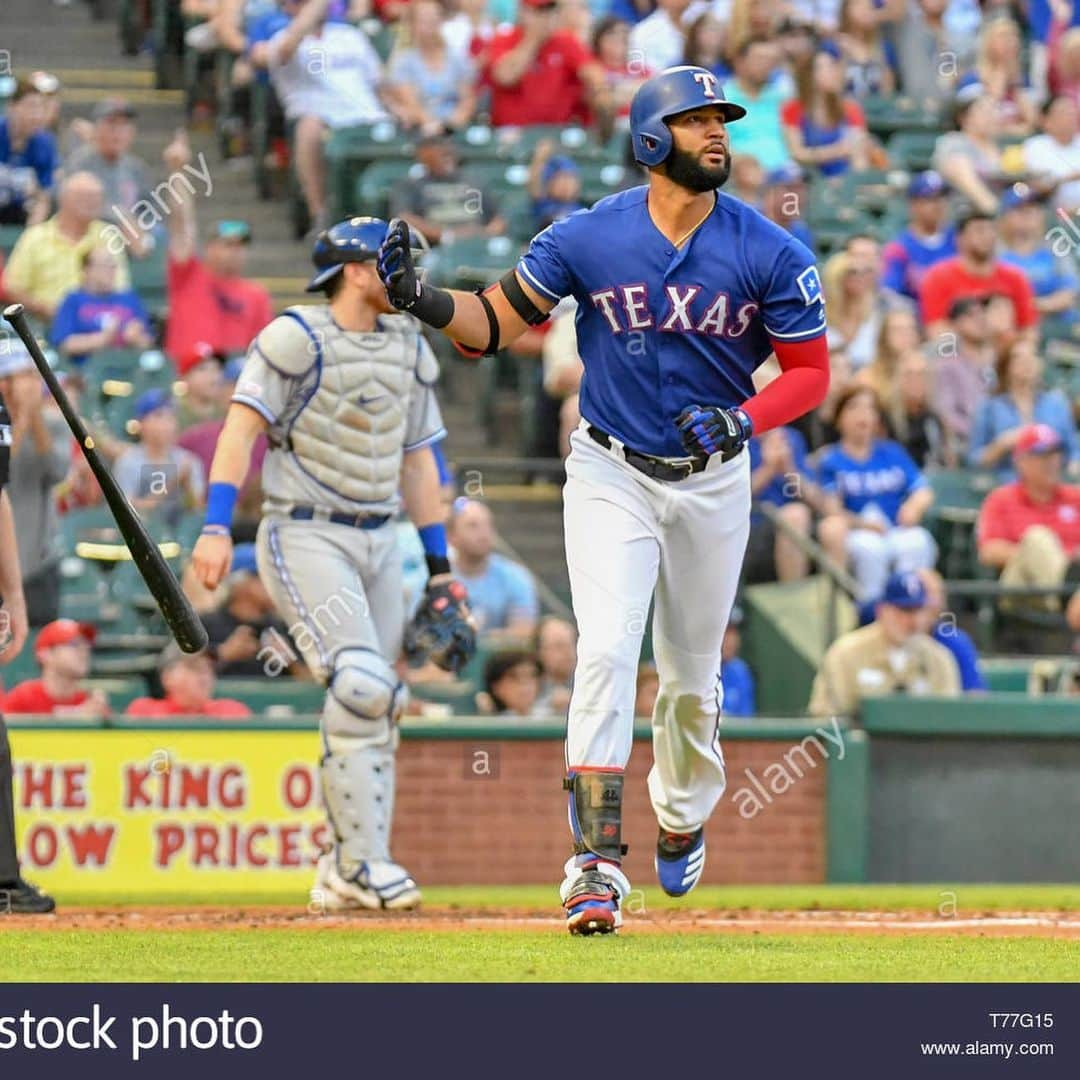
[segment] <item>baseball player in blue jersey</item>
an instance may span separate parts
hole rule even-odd
[[[631,133],[636,159],[650,169],[649,184],[615,194],[537,234],[517,267],[480,294],[440,290],[419,279],[411,263],[406,226],[392,221],[376,265],[392,302],[477,353],[493,353],[545,318],[562,296],[575,297],[577,340],[585,371],[580,394],[582,425],[572,436],[565,491],[565,542],[580,643],[565,746],[573,849],[560,891],[571,934],[608,933],[618,928],[629,885],[622,863],[621,817],[623,773],[632,745],[635,674],[650,598],[655,600],[653,639],[660,686],[653,718],[654,763],[647,784],[660,827],[655,864],[664,891],[682,896],[700,880],[705,861],[704,825],[725,789],[725,769],[719,740],[721,647],[747,541],[751,497],[746,443],[751,435],[788,422],[820,403],[829,383],[824,310],[814,257],[802,244],[750,207],[720,191],[731,169],[726,125],[745,116],[707,69],[685,66],[665,70],[641,86],[631,105]],[[774,351],[783,373],[756,396],[751,374]]]

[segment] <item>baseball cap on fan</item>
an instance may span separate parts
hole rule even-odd
[[[174,405],[171,392],[162,388],[153,388],[147,390],[137,398],[134,407],[134,418],[138,421],[142,421],[152,413],[164,409],[173,409]]]
[[[881,598],[881,602],[906,610],[916,610],[925,607],[927,602],[927,595],[925,586],[918,574],[912,572],[892,574],[887,581],[884,593]]]
[[[101,121],[119,118],[130,120],[134,120],[137,114],[133,107],[126,99],[119,97],[108,97],[97,103],[92,112],[92,116],[95,121]]]
[[[580,174],[580,170],[576,162],[570,157],[563,155],[556,155],[546,161],[541,171],[541,182],[545,187],[557,175],[561,173],[570,173],[576,176]]]
[[[1021,429],[1013,451],[1015,457],[1025,454],[1048,454],[1063,450],[1063,441],[1059,433],[1051,426],[1041,423],[1027,425]]]
[[[69,644],[80,640],[92,645],[96,639],[97,629],[90,624],[80,622],[70,619],[59,619],[46,624],[38,633],[34,646],[35,655],[39,655],[44,650],[59,645]]]
[[[222,220],[215,223],[211,230],[210,237],[216,240],[233,241],[248,244],[252,242],[252,229],[248,222],[238,219]]]
[[[224,357],[219,353],[208,342],[200,341],[194,344],[181,358],[178,365],[178,373],[181,377],[185,376],[198,366],[209,361],[214,361],[224,364]]]
[[[908,199],[935,198],[942,197],[947,193],[948,187],[943,177],[937,172],[933,170],[927,170],[916,174],[910,180],[907,193]]]

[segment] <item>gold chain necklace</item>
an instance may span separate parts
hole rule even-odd
[[[698,222],[685,234],[675,242],[675,247],[680,248],[704,223],[715,209],[717,201],[714,193],[714,204]]]

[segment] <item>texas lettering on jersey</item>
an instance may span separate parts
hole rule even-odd
[[[730,296],[720,291],[708,302],[694,304],[702,290],[696,285],[665,284],[664,289],[666,305],[658,321],[651,314],[647,285],[637,283],[615,286],[589,293],[593,302],[605,317],[613,333],[656,327],[660,332],[691,332],[736,338],[746,332],[759,305],[750,301],[732,312]]]
[[[743,404],[754,392],[752,373],[773,351],[773,340],[806,341],[826,333],[821,283],[812,253],[787,232],[741,201],[718,191],[714,210],[679,249],[656,228],[649,213],[645,186],[602,199],[593,208],[572,214],[537,235],[516,268],[523,279],[542,295],[556,301],[571,295],[577,300],[576,326],[578,351],[585,367],[580,399],[582,417],[635,450],[665,457],[684,453],[674,419],[691,402],[729,407]]]

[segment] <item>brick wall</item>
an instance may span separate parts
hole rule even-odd
[[[399,749],[397,799],[393,840],[395,856],[424,884],[558,882],[569,848],[565,793],[561,789],[564,746],[558,741],[406,740]],[[814,883],[825,879],[825,762],[803,770],[804,776],[749,819],[740,816],[737,806],[748,812],[745,800],[732,801],[739,788],[753,787],[745,772],[748,768],[767,788],[766,767],[783,761],[791,742],[734,740],[724,745],[729,787],[707,828],[709,853],[703,881],[714,883]],[[652,760],[649,742],[636,741],[625,784],[623,840],[631,846],[625,865],[633,884],[652,882],[656,825],[644,783]]]

